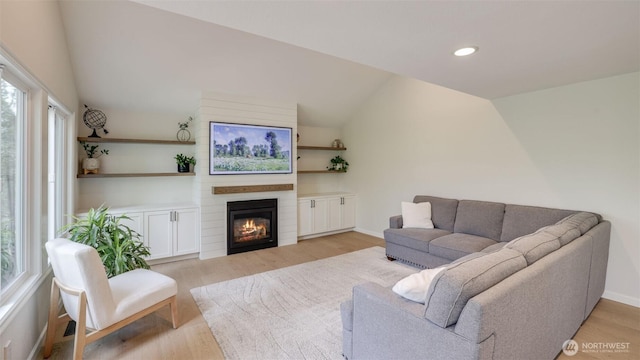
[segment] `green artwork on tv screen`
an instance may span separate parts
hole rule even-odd
[[[292,128],[215,122],[210,122],[210,175],[245,174],[292,173]]]

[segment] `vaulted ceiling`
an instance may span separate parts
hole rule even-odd
[[[110,107],[140,111],[163,111],[188,114],[195,110],[201,90],[214,91],[299,103],[299,124],[313,126],[341,126],[366,99],[394,74],[400,74],[490,99],[635,71],[640,69],[640,3],[636,1],[410,1],[309,1],[287,2],[265,1],[139,1],[60,1],[79,94],[82,101],[97,107]],[[454,49],[466,45],[479,46],[479,53],[465,58],[451,56]]]

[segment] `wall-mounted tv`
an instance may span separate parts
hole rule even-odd
[[[292,173],[292,128],[215,122],[210,122],[210,175],[260,174]]]

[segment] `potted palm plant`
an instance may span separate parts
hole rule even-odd
[[[150,255],[149,248],[142,243],[139,234],[120,221],[131,219],[125,215],[114,216],[108,214],[108,208],[101,206],[97,209],[90,209],[85,217],[81,218],[73,216],[74,222],[63,227],[61,231],[69,235],[69,239],[92,247],[96,249],[104,265],[108,277],[112,277],[125,272],[139,268],[150,269],[144,258]]]

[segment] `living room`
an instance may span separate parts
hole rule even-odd
[[[305,192],[345,191],[357,194],[356,232],[381,238],[390,216],[400,213],[400,201],[409,201],[417,194],[583,210],[597,212],[613,224],[604,298],[640,308],[640,181],[638,31],[632,34],[628,52],[607,54],[636,64],[622,72],[608,73],[595,65],[591,77],[568,83],[559,78],[554,86],[534,87],[543,74],[533,72],[522,74],[521,82],[532,84],[529,90],[500,95],[478,96],[387,71],[290,45],[133,2],[0,2],[0,40],[3,52],[19,62],[20,66],[47,87],[47,92],[71,112],[77,124],[71,139],[91,133],[81,120],[85,103],[107,113],[109,137],[141,137],[174,138],[178,123],[197,114],[203,92],[213,91],[243,99],[257,97],[259,101],[285,101],[297,107],[297,122],[289,126],[301,136],[300,144],[321,146],[339,136],[348,149],[342,154],[351,164],[346,174],[295,175],[286,180]],[[176,201],[201,195],[203,189],[196,189],[196,178],[138,179],[76,179],[72,168],[71,213],[104,203],[122,206]],[[0,345],[12,344],[12,358],[29,358],[39,341],[46,322],[50,275],[44,275],[12,314],[2,319]],[[104,144],[112,153],[103,159],[104,171],[119,171],[125,161],[148,163],[143,144],[124,149]],[[212,74],[204,73],[207,61],[215,65],[216,57],[202,59],[190,50],[207,45],[190,44],[208,36],[227,60]],[[208,158],[199,151],[196,175],[208,179]],[[119,90],[112,78],[133,77],[135,73],[139,82]],[[459,76],[450,83],[465,83],[464,67],[474,67],[472,56],[459,65]],[[211,77],[209,87],[187,88],[188,82],[197,77]],[[564,74],[583,65],[580,59],[565,58]],[[262,49],[261,58],[253,61],[237,48]],[[162,57],[177,65],[170,67],[148,60]],[[155,78],[164,77],[169,86],[154,89]],[[491,45],[479,44],[478,56],[491,51]],[[208,134],[199,133],[198,144],[208,144]],[[189,38],[177,30],[185,27],[195,32]],[[637,10],[630,26],[638,30]],[[316,62],[329,68],[317,69],[308,64]],[[92,36],[102,36],[107,40],[94,43]],[[133,70],[127,67],[128,61],[139,65]],[[606,49],[612,42],[593,45]],[[130,38],[123,47],[113,44]],[[199,127],[209,121],[196,118]],[[509,58],[501,65],[509,71]],[[96,73],[102,66],[111,72]],[[71,148],[81,150],[74,140]],[[607,26],[593,32],[607,32]]]

